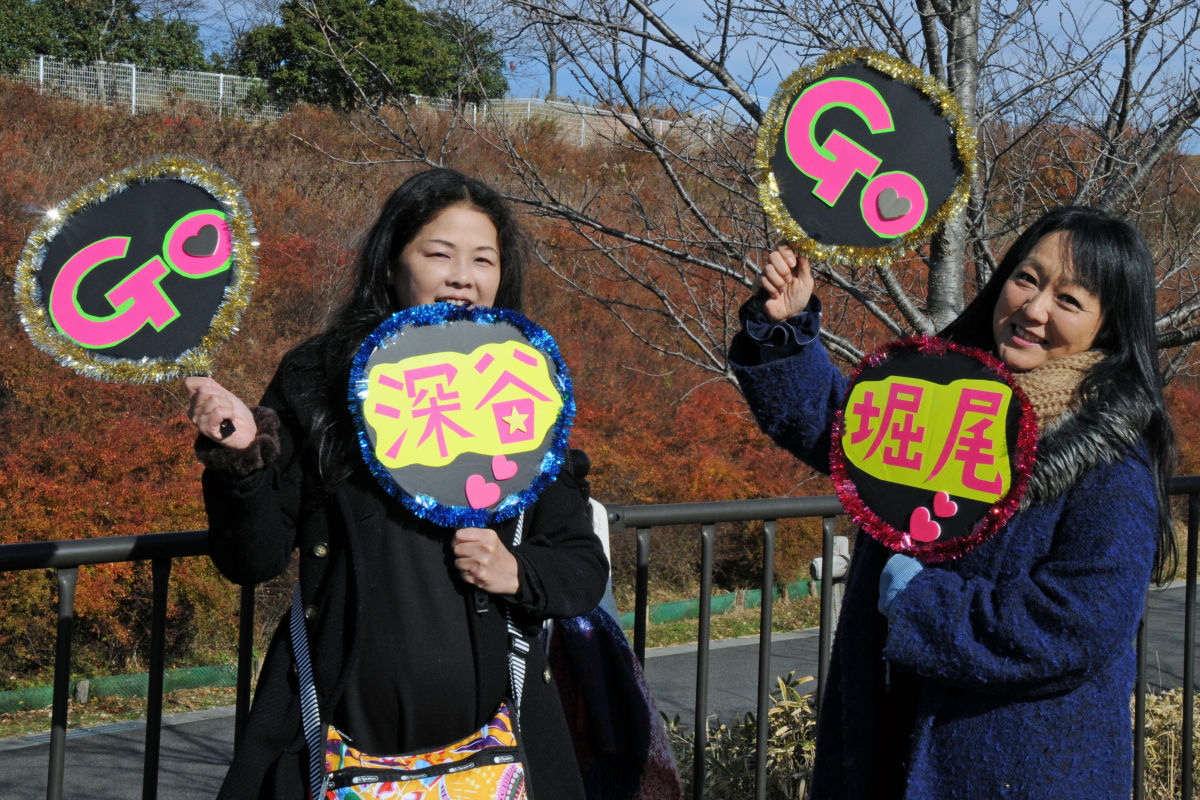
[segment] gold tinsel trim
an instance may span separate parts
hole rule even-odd
[[[15,279],[15,293],[20,318],[32,342],[63,365],[91,379],[132,383],[160,382],[186,376],[210,374],[214,356],[221,343],[236,334],[240,318],[248,304],[257,273],[255,249],[258,245],[252,215],[242,192],[232,179],[217,167],[191,157],[170,155],[158,157],[106,176],[86,185],[46,214],[30,236],[18,262]],[[78,345],[56,329],[44,304],[36,277],[44,264],[47,247],[76,213],[101,203],[132,185],[163,178],[176,179],[198,186],[214,197],[227,217],[232,239],[231,269],[234,274],[207,332],[198,344],[173,359],[134,359],[109,357]]]
[[[878,266],[890,263],[905,251],[912,248],[965,206],[975,174],[976,137],[973,128],[968,124],[956,99],[946,86],[911,64],[886,54],[867,48],[853,48],[831,52],[810,66],[795,71],[780,86],[772,100],[759,131],[756,150],[756,164],[761,176],[759,186],[760,202],[772,223],[794,248],[811,258],[832,263]],[[916,228],[886,245],[871,247],[822,244],[811,239],[801,225],[791,217],[782,202],[776,178],[770,167],[780,132],[792,103],[802,88],[814,82],[832,70],[856,61],[919,90],[935,103],[954,131],[957,154],[963,170],[950,196]]]

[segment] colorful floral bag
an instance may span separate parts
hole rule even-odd
[[[295,585],[290,615],[290,633],[299,681],[302,721],[309,752],[310,800],[519,800],[533,800],[519,730],[519,710],[529,644],[506,612],[510,646],[508,656],[511,697],[503,700],[494,716],[478,731],[436,750],[398,755],[372,756],[352,747],[341,732],[331,725],[322,733],[299,584]],[[524,518],[519,518],[513,546],[520,542]]]
[[[395,756],[371,756],[351,747],[335,728],[329,726],[325,754],[325,800],[441,800],[448,797],[457,800],[522,800],[527,797],[526,774],[508,704],[503,702],[495,716],[476,733],[437,751]]]

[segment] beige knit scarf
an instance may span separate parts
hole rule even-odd
[[[1104,358],[1105,353],[1095,350],[1088,350],[1051,360],[1029,371],[1013,373],[1014,381],[1027,395],[1036,413],[1040,430],[1044,432],[1064,414],[1078,405],[1077,390],[1085,374],[1097,363]]]

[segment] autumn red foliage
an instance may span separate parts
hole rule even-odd
[[[259,278],[239,332],[219,352],[215,377],[247,398],[258,398],[283,352],[319,328],[339,297],[357,244],[386,195],[416,167],[409,165],[365,167],[341,163],[319,151],[353,152],[366,145],[346,120],[324,111],[301,109],[276,124],[256,126],[183,111],[140,117],[37,95],[26,87],[0,83],[0,262],[7,288],[0,298],[0,522],[0,543],[82,538],[204,528],[205,522],[184,393],[178,382],[147,386],[116,385],[81,378],[32,346],[18,320],[12,289],[15,265],[40,212],[100,176],[164,153],[187,154],[217,165],[243,186],[260,231]],[[593,493],[601,501],[623,503],[719,500],[829,490],[826,483],[799,486],[808,473],[757,431],[735,390],[650,352],[617,326],[605,310],[568,291],[546,270],[533,271],[527,314],[555,334],[573,377],[579,410],[572,443],[591,454]],[[149,565],[122,564],[82,569],[77,597],[76,669],[82,671],[135,669],[146,657],[150,588]],[[53,577],[47,570],[0,575],[0,689],[45,672],[54,654]],[[171,584],[169,657],[177,664],[231,650],[235,594],[204,558],[176,563]],[[719,536],[717,580],[726,588],[757,585],[761,556],[756,529],[732,528]],[[655,575],[668,574],[681,589],[694,581],[698,548],[694,531],[659,535],[654,545]],[[815,529],[795,523],[781,528],[775,573],[789,580],[806,573]],[[487,143],[476,137],[458,140],[447,164],[489,180],[495,168]],[[539,156],[579,170],[600,159],[560,142],[547,129]],[[633,574],[631,536],[614,536],[614,578],[627,585]],[[525,224],[532,237],[556,235],[548,220],[530,217]]]
[[[218,354],[215,377],[249,400],[259,397],[283,352],[321,327],[344,287],[357,244],[386,195],[417,166],[359,166],[329,157],[325,152],[380,156],[347,120],[325,111],[301,108],[274,125],[250,125],[177,109],[168,116],[135,116],[37,95],[28,88],[0,82],[0,258],[6,289],[0,296],[0,543],[68,539],[203,528],[205,521],[184,394],[178,382],[149,386],[112,385],[79,377],[33,347],[19,324],[11,289],[15,265],[40,212],[100,176],[157,155],[176,152],[210,161],[241,183],[259,227],[259,278],[239,332]],[[771,444],[752,422],[734,386],[645,348],[599,306],[566,289],[552,273],[538,269],[532,273],[527,314],[555,334],[573,377],[578,409],[572,444],[590,453],[594,496],[605,502],[626,504],[735,499],[830,492],[830,486]],[[82,569],[78,597],[76,669],[121,671],[146,659],[150,581],[148,565],[118,565]],[[235,594],[203,558],[177,562],[171,584],[169,657],[178,664],[232,652]],[[54,651],[53,577],[47,570],[0,575],[0,689],[46,672]],[[756,586],[760,578],[760,534],[757,526],[728,526],[718,535],[716,581],[724,589]],[[695,584],[699,549],[695,530],[655,533],[652,573],[680,593]],[[582,152],[547,130],[532,132],[539,160],[573,179],[602,180],[614,157],[594,148]],[[801,578],[817,548],[818,524],[793,522],[779,526],[776,578]],[[502,180],[487,140],[461,134],[450,137],[446,163],[487,180]],[[632,535],[613,538],[614,579],[625,597],[634,572]],[[1200,469],[1200,432],[1182,427],[1184,471]],[[1195,408],[1200,396],[1197,383],[1180,381],[1170,396],[1176,408]],[[544,240],[572,235],[545,218],[527,217],[527,231]],[[641,168],[635,160],[622,164],[625,172]],[[1186,427],[1195,415],[1176,416]],[[431,113],[428,126],[445,124]]]

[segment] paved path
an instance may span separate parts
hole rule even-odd
[[[207,800],[214,796],[232,752],[233,708],[225,708],[166,716],[161,739],[162,760],[158,796],[161,800]],[[145,728],[140,720],[68,732],[64,786],[66,799],[86,797],[90,800],[132,800],[141,797],[141,775]],[[709,712],[728,720],[755,707],[757,675],[757,638],[715,642],[711,648],[709,676]],[[1183,669],[1184,592],[1181,585],[1152,593],[1148,602],[1148,630],[1147,679],[1156,689],[1181,686]],[[646,672],[661,711],[690,724],[695,698],[695,646],[659,648],[648,654]],[[49,734],[0,741],[0,798],[34,798],[45,797],[49,747]],[[815,687],[817,639],[816,630],[774,635],[772,642],[772,672],[783,676],[794,669],[797,677],[815,676],[809,685]]]
[[[730,723],[735,715],[754,710],[756,706],[758,671],[758,637],[712,642],[709,658],[708,713]],[[647,654],[645,671],[659,709],[670,718],[678,715],[682,723],[692,725],[696,700],[696,645],[682,645],[655,649]],[[815,691],[817,674],[818,632],[813,630],[773,635],[771,649],[771,676],[785,676],[794,671],[796,679],[812,678],[801,689]]]
[[[158,797],[162,800],[213,800],[231,757],[234,713],[232,707],[168,715],[164,717],[160,746],[161,755]],[[135,800],[142,797],[142,757],[145,739],[145,723],[139,720],[68,731],[63,786],[65,800]],[[0,741],[0,798],[45,798],[49,758],[49,733]]]

